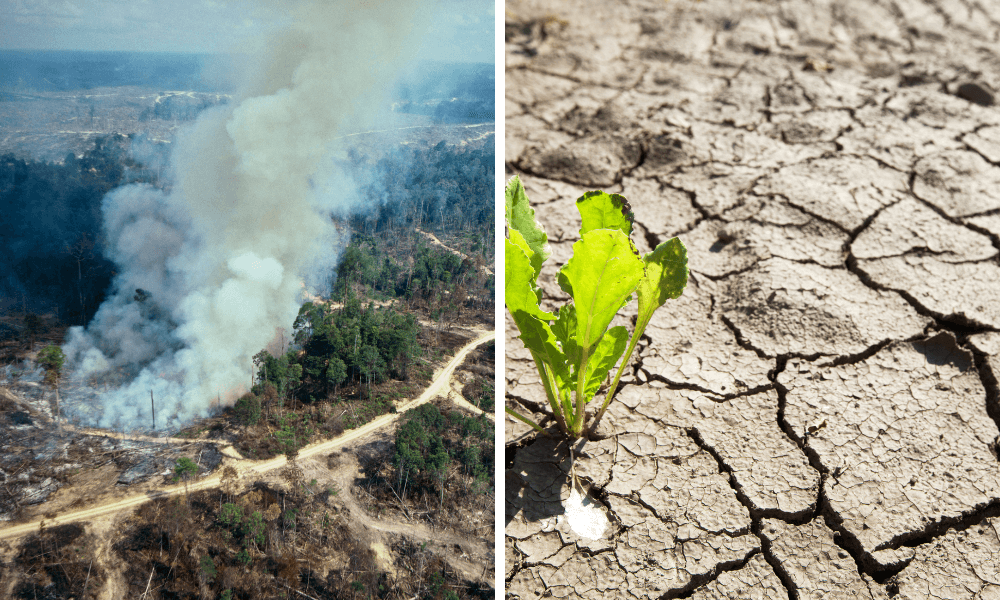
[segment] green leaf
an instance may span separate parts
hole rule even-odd
[[[592,398],[611,369],[624,352],[628,339],[628,330],[621,325],[608,330],[598,343],[588,360],[585,389],[587,401]],[[577,329],[577,320],[575,306],[570,302],[559,309],[557,320],[552,326],[553,333],[560,345],[570,368],[570,380],[566,383],[571,387],[578,377],[582,351],[576,341]]]
[[[515,242],[519,247],[523,243],[532,253],[524,252],[529,258],[536,278],[549,254],[546,234],[536,222],[534,209],[530,208],[529,202],[519,177],[515,175],[508,183],[505,190],[505,213],[508,230],[518,232],[521,239]]]
[[[580,231],[581,237],[589,231],[599,229],[617,229],[621,231],[627,236],[631,235],[634,220],[634,216],[627,201],[623,196],[616,194],[611,194],[601,191],[592,191],[586,193],[578,199],[576,205],[582,219],[582,225]]]
[[[586,354],[598,342],[617,312],[626,303],[644,275],[643,263],[635,253],[631,240],[621,230],[599,229],[587,232],[573,247],[573,255],[561,271],[572,288],[578,323],[576,341]]]
[[[557,319],[552,327],[554,335],[559,342],[566,357],[567,362],[572,365],[579,364],[581,357],[581,351],[579,346],[576,341],[577,327],[577,320],[575,306],[571,303],[567,303],[559,309]]]
[[[573,290],[571,284],[561,268],[557,273],[557,282],[561,289],[568,295],[573,296]]]
[[[598,343],[588,362],[585,388],[586,398],[588,402],[597,392],[610,371],[624,352],[629,338],[628,330],[623,326],[617,326],[609,329]]]
[[[511,314],[521,334],[519,337],[527,348],[541,358],[547,367],[555,376],[558,386],[562,388],[568,385],[570,374],[564,353],[557,346],[555,337],[550,326],[544,322],[522,310],[512,310]]]
[[[555,318],[552,314],[541,310],[538,305],[540,292],[533,286],[535,276],[528,258],[524,251],[508,239],[505,239],[505,303],[508,309],[512,314],[516,311],[522,311],[540,319],[551,320]]]
[[[564,353],[556,344],[556,338],[547,322],[555,319],[555,315],[541,310],[538,305],[538,297],[532,287],[533,273],[525,253],[508,239],[505,243],[505,303],[521,334],[519,337],[527,348],[541,358],[552,372],[560,386],[569,380],[569,371]]]
[[[529,258],[529,265],[532,258],[536,256],[536,254],[519,231],[512,229],[508,229],[508,239],[524,253]],[[531,265],[535,275],[532,278],[532,283],[534,286],[534,281],[537,279],[538,271],[534,271],[534,265]]]
[[[621,231],[629,237],[633,229],[634,215],[628,202],[623,196],[616,194],[611,194],[601,191],[592,191],[586,193],[577,200],[577,208],[581,215],[582,223],[580,231],[581,238],[587,232],[597,229],[616,229]],[[557,275],[557,282],[562,290],[571,296],[573,295],[572,285],[561,271]]]
[[[648,323],[652,313],[669,299],[676,299],[684,292],[688,278],[687,255],[685,245],[676,237],[658,245],[654,250],[643,257],[646,272],[638,287],[638,309],[637,332],[642,335],[638,325]]]

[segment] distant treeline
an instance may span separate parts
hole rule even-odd
[[[404,225],[446,229],[450,231],[473,229],[492,229],[494,225],[494,145],[490,139],[480,148],[463,148],[441,142],[431,148],[411,149],[406,147],[380,158],[372,164],[366,164],[368,157],[352,155],[355,172],[364,172],[371,180],[362,191],[364,196],[374,201],[377,210],[355,219],[355,229],[368,231],[374,223],[377,229]]]
[[[227,91],[201,77],[202,70],[210,56],[206,54],[182,53],[65,51],[34,51],[0,50],[0,89],[19,91],[58,92],[101,87],[140,86],[211,92]]]
[[[225,77],[226,69],[219,67],[225,60],[225,56],[193,53],[0,50],[0,102],[9,99],[3,92],[60,92],[104,87],[135,86],[174,90],[230,93],[233,82]],[[419,61],[410,66],[393,87],[392,96],[398,112],[427,115],[445,123],[490,121],[495,117],[495,72],[493,63],[462,63],[435,61]],[[214,73],[223,77],[205,76]]]
[[[411,70],[411,74],[403,74],[396,86],[393,96],[396,101],[395,110],[402,113],[419,114],[434,117],[436,121],[444,123],[473,122],[485,122],[495,120],[495,72],[493,63],[453,63],[433,61],[420,61]]]

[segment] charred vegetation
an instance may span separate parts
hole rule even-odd
[[[360,458],[367,478],[359,485],[365,492],[369,512],[397,511],[406,518],[416,518],[438,526],[465,529],[464,523],[484,521],[482,515],[492,510],[495,485],[493,423],[483,415],[472,416],[439,399],[438,403],[429,403],[407,412],[400,420],[393,443]],[[493,531],[476,531],[476,537],[490,537]],[[492,530],[492,519],[487,519],[487,527]]]
[[[3,585],[12,598],[96,598],[110,575],[123,597],[256,599],[281,597],[293,589],[317,598],[405,598],[450,599],[486,597],[480,585],[466,580],[422,543],[398,535],[392,543],[395,559],[387,559],[375,551],[372,537],[356,530],[335,493],[302,483],[288,491],[262,483],[240,494],[211,491],[149,502],[125,521],[108,548],[106,557],[99,556],[105,544],[76,524],[50,528],[23,539],[12,561],[3,566]]]

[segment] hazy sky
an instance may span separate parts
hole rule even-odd
[[[231,50],[245,35],[262,33],[282,18],[280,8],[262,8],[263,2],[255,3],[244,0],[0,0],[0,49],[105,50],[192,52],[210,52]],[[494,62],[494,0],[438,0],[431,30],[424,38],[423,47],[414,50],[415,58],[458,61]],[[281,7],[286,1],[268,3],[273,7]],[[413,0],[431,6],[427,0]]]

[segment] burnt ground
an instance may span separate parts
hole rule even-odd
[[[506,8],[506,163],[508,176],[519,173],[553,247],[541,280],[549,311],[567,299],[553,278],[579,236],[575,198],[595,187],[626,195],[636,213],[635,244],[644,252],[676,234],[689,248],[691,278],[685,294],[655,314],[602,428],[607,438],[586,443],[576,454],[576,470],[609,525],[596,540],[577,535],[561,503],[570,496],[568,452],[508,417],[506,421],[506,584],[508,597],[655,598],[1000,598],[1000,390],[1000,113],[993,90],[1000,90],[1000,3],[971,0],[869,0],[760,2],[628,0],[621,3],[509,1]],[[507,322],[506,404],[540,417],[545,399],[531,360]]]
[[[189,440],[107,432],[107,436],[66,426],[58,432],[45,393],[30,382],[20,381],[8,388],[0,387],[0,491],[0,598],[183,598],[206,597],[259,598],[287,597],[288,590],[311,597],[448,598],[493,597],[493,580],[493,484],[452,463],[439,487],[388,499],[384,478],[371,476],[391,466],[395,437],[390,428],[366,432],[358,430],[306,449],[292,463],[244,461],[207,426],[208,435]],[[480,414],[468,404],[492,406],[493,355],[477,348],[470,352],[450,345],[461,339],[456,332],[441,332],[449,350],[459,350],[455,372],[444,371],[425,392],[442,412]],[[173,465],[184,455],[200,467],[189,483],[165,489],[173,480]],[[226,502],[241,505],[241,521],[236,523]],[[65,523],[74,511],[86,509],[89,516]],[[133,509],[132,499],[145,496],[150,500]],[[460,442],[451,431],[447,444]],[[482,451],[492,457],[492,445]]]
[[[408,382],[389,380],[373,387],[372,398],[363,399],[361,385],[344,386],[337,398],[311,403],[296,402],[283,409],[285,414],[297,413],[302,419],[294,447],[278,442],[273,421],[263,420],[252,427],[241,422],[230,406],[173,434],[143,430],[102,430],[83,427],[78,421],[62,416],[60,424],[55,422],[56,406],[54,391],[41,381],[42,371],[33,364],[34,353],[26,340],[8,339],[0,355],[20,361],[0,370],[0,493],[0,531],[6,522],[21,522],[176,483],[178,459],[185,457],[197,464],[199,477],[216,471],[226,453],[253,459],[270,458],[321,439],[331,439],[386,412],[394,412],[396,404],[417,397],[433,380],[433,372],[476,334],[454,323],[446,329],[422,328],[418,340],[424,351]],[[490,407],[493,402],[492,374],[493,343],[488,350],[477,349],[457,371],[464,399],[477,406]],[[42,340],[61,344],[62,328],[35,339],[35,350]],[[275,411],[276,397],[264,401],[262,409],[268,416]],[[462,319],[473,320],[465,313]]]
[[[190,459],[198,468],[198,475],[208,474],[220,465],[225,444],[218,440],[171,440],[140,436],[130,439],[118,432],[109,431],[104,436],[97,430],[83,430],[67,425],[60,427],[53,420],[50,399],[52,393],[36,382],[16,381],[9,387],[0,387],[0,488],[0,531],[8,524],[88,506],[98,501],[136,491],[146,491],[175,482],[175,466],[182,457]]]

